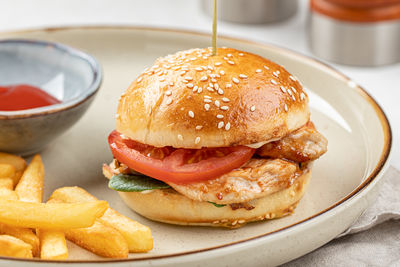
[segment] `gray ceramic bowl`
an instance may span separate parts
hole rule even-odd
[[[99,63],[91,56],[75,49],[60,44],[31,40],[0,40],[0,86],[19,84],[29,84],[40,88],[59,99],[62,103],[45,107],[16,111],[0,111],[0,151],[9,152],[24,155],[29,155],[41,150],[50,142],[77,122],[87,109],[93,100],[95,95],[99,88],[102,80],[102,72]]]

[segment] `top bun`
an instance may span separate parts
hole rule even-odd
[[[299,81],[281,66],[257,55],[229,48],[218,48],[216,57],[211,55],[211,48],[182,51],[156,60],[155,65],[147,69],[135,80],[121,97],[118,108],[116,129],[127,137],[142,143],[158,147],[169,146],[180,148],[225,147],[239,145],[247,145],[279,139],[304,125],[309,119],[308,99]]]

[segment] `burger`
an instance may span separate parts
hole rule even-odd
[[[292,213],[305,192],[311,176],[312,162],[327,151],[327,141],[315,128],[311,121],[307,96],[299,80],[281,66],[258,55],[230,48],[218,48],[216,55],[212,55],[211,48],[182,51],[157,59],[154,65],[143,72],[120,98],[116,116],[116,129],[109,135],[108,140],[114,159],[110,165],[103,164],[103,174],[110,179],[109,187],[117,191],[128,206],[139,214],[152,220],[173,224],[186,225],[220,226],[234,228],[239,227],[249,222],[278,218]]]

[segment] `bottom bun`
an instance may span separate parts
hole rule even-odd
[[[306,168],[290,187],[280,191],[261,198],[255,199],[243,205],[237,204],[233,206],[228,205],[221,207],[216,207],[212,203],[195,201],[188,198],[172,189],[166,189],[141,192],[118,192],[126,204],[136,212],[145,217],[152,220],[166,223],[182,225],[191,225],[220,227],[237,228],[249,222],[278,218],[291,214],[304,194],[309,182],[311,175],[311,168]]]

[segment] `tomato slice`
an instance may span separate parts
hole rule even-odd
[[[178,149],[171,147],[165,147],[159,148],[137,142],[129,139],[123,138],[119,132],[113,131],[109,136],[108,141],[114,157],[119,161],[125,164],[130,168],[136,171],[165,182],[182,183],[188,183],[212,179],[220,176],[242,165],[250,159],[256,150],[245,146],[217,148],[187,149]]]

